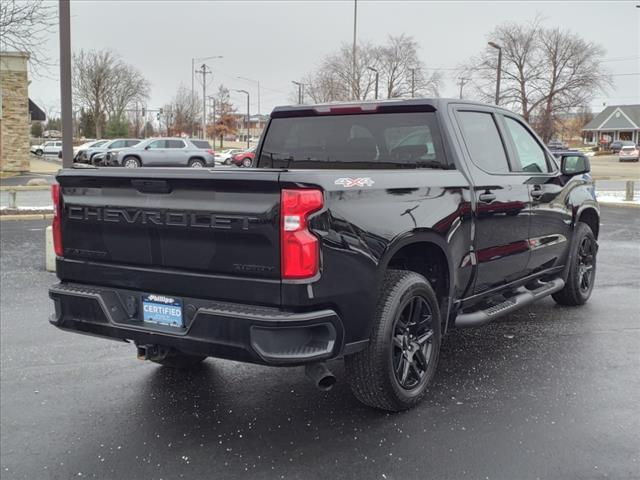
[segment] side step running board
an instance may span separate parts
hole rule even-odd
[[[458,314],[455,321],[456,327],[475,327],[483,325],[525,306],[539,299],[552,294],[560,290],[564,287],[565,283],[561,278],[557,278],[548,282],[541,283],[539,287],[534,290],[529,290],[524,288],[520,289],[516,295],[499,304],[486,309],[467,313]]]

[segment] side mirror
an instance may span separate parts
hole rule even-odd
[[[563,175],[573,176],[590,172],[590,163],[588,157],[583,156],[579,155],[568,155],[562,156],[561,163],[561,171]]]
[[[150,149],[150,145],[148,145],[144,147],[145,150],[149,150]]]

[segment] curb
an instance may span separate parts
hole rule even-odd
[[[35,213],[33,214],[6,214],[0,215],[0,222],[5,221],[32,220],[53,219],[53,213]]]
[[[12,186],[2,185],[0,187],[0,191],[8,191],[12,190],[19,191],[23,191],[46,190],[50,190],[52,185],[33,185],[29,186],[25,185],[20,185]]]
[[[598,201],[599,206],[612,206],[616,207],[635,208],[640,208],[640,204],[636,203],[625,203],[624,201],[616,202],[606,202]]]

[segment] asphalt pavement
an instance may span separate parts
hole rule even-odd
[[[445,339],[436,378],[425,402],[413,410],[399,414],[387,414],[364,407],[351,396],[340,360],[330,363],[339,380],[331,392],[319,392],[306,381],[300,368],[279,369],[208,359],[200,372],[182,375],[136,359],[134,346],[60,331],[46,322],[52,307],[46,290],[56,277],[44,271],[44,221],[0,222],[0,477],[4,479],[59,479],[82,478],[121,479],[334,479],[636,479],[640,477],[640,297],[640,219],[636,208],[603,207],[597,282],[591,301],[581,308],[558,307],[548,298],[481,329],[452,331]]]

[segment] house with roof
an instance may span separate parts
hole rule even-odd
[[[634,105],[625,105],[609,106],[597,115],[589,122],[585,126],[582,130],[584,143],[593,145],[600,144],[602,139],[609,143],[616,140],[623,140],[632,141],[637,144],[640,143],[640,104]]]

